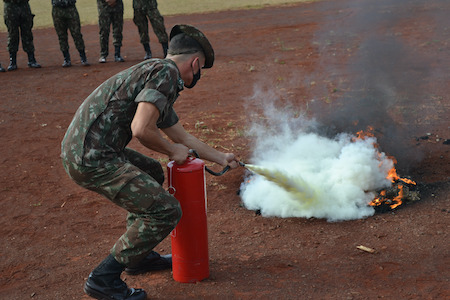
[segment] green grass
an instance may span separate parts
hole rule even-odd
[[[280,5],[303,2],[310,2],[313,0],[231,0],[227,1],[221,0],[166,0],[158,2],[158,8],[163,16],[198,13],[238,9],[260,8],[265,6],[274,5]],[[44,28],[53,26],[51,14],[51,0],[31,0],[30,4],[33,14],[36,15],[34,21],[35,23],[34,28]],[[98,17],[96,0],[77,0],[77,8],[79,12],[82,25],[97,24]],[[131,19],[133,14],[132,5],[132,0],[124,0],[125,11],[124,16],[125,19]],[[3,1],[0,1],[0,13],[1,17],[0,24],[0,31],[6,31],[6,27],[3,18]]]

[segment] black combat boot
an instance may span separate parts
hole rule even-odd
[[[172,254],[165,255],[161,255],[153,250],[151,253],[147,255],[144,259],[137,263],[133,265],[129,265],[125,270],[126,273],[130,275],[135,275],[153,271],[163,270],[172,268]]]
[[[147,44],[143,44],[144,49],[145,51],[145,55],[144,60],[150,59],[152,58],[152,54],[149,43],[145,43]]]
[[[31,68],[41,68],[41,65],[37,63],[34,55],[34,52],[30,52],[26,54],[28,54],[28,66]]]
[[[165,43],[161,43],[162,45],[164,55],[164,59],[167,55],[168,49],[168,42],[163,42]]]
[[[105,260],[101,262],[99,266],[92,271],[87,280],[84,286],[84,290],[86,294],[94,298],[99,299],[131,300],[141,300],[146,299],[147,296],[145,291],[141,289],[128,288],[125,282],[120,279],[121,274],[125,268],[125,266],[116,261],[112,255],[108,255]]]
[[[6,71],[1,65],[0,63],[0,72],[5,72]]]
[[[121,57],[120,50],[120,46],[115,46],[115,62],[124,62],[125,60]]]
[[[81,63],[83,66],[88,66],[90,65],[88,61],[87,62],[87,58],[84,50],[79,52],[80,53],[80,57]]]
[[[64,61],[62,65],[62,67],[70,67],[71,65],[71,63],[70,54],[68,50],[64,51],[63,50]]]
[[[13,71],[17,69],[16,52],[12,52],[11,54],[10,52],[10,63],[7,69],[9,70],[7,71]]]

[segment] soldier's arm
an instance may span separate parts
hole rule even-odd
[[[199,154],[200,158],[205,159],[209,161],[217,163],[223,166],[229,165],[230,167],[234,168],[238,166],[235,156],[231,153],[223,153],[209,146],[198,139],[184,130],[184,128],[178,122],[176,124],[168,128],[162,129],[165,134],[175,143],[185,145],[191,149],[195,149]]]
[[[139,102],[135,115],[131,124],[132,135],[139,140],[141,144],[150,149],[164,154],[168,155],[170,159],[180,164],[184,163],[188,155],[189,148],[182,144],[178,143],[173,144],[163,138],[156,124],[160,114],[158,109],[154,104],[146,102]]]

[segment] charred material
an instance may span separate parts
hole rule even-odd
[[[370,204],[375,209],[376,213],[380,213],[389,212],[394,210],[403,205],[420,200],[420,194],[419,190],[417,186],[414,182],[400,178],[393,183],[392,186],[386,189],[379,192],[379,196],[374,199]]]

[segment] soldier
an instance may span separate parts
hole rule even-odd
[[[100,56],[99,63],[106,63],[106,58],[109,53],[108,49],[109,45],[109,37],[110,27],[112,24],[113,32],[113,44],[115,48],[115,62],[125,62],[121,55],[120,51],[122,44],[123,21],[123,17],[124,9],[122,0],[97,0],[98,12],[99,16],[100,38]]]
[[[34,54],[35,50],[33,40],[33,36],[32,31],[34,14],[32,14],[28,0],[4,0],[4,20],[8,30],[8,46],[7,46],[10,56],[10,63],[8,67],[8,71],[12,71],[17,69],[17,55],[19,44],[19,33],[21,37],[23,50],[28,54],[28,66],[32,68],[41,68],[41,65],[37,63]]]
[[[163,49],[164,57],[167,55],[168,43],[168,38],[165,27],[164,23],[164,19],[161,15],[157,7],[157,0],[133,0],[133,4],[134,14],[133,20],[138,28],[139,33],[140,37],[140,41],[143,46],[145,51],[145,55],[144,60],[152,58],[152,53],[150,47],[150,43],[148,25],[148,19],[152,26],[154,32],[162,46]]]
[[[55,29],[58,36],[60,47],[64,57],[63,67],[70,67],[71,63],[68,40],[68,30],[70,30],[72,36],[76,47],[79,53],[82,66],[89,66],[85,52],[85,46],[82,34],[79,14],[75,5],[77,0],[52,0],[52,16]]]
[[[171,267],[171,256],[164,257],[152,251],[174,228],[181,217],[181,207],[178,201],[162,187],[164,176],[163,168],[158,161],[126,147],[133,137],[137,138],[143,146],[166,155],[177,163],[182,164],[187,159],[190,148],[196,149],[202,158],[235,169],[238,165],[234,154],[221,152],[202,142],[184,130],[172,106],[184,87],[192,89],[200,78],[202,68],[211,68],[214,61],[214,51],[206,37],[195,27],[188,25],[175,25],[171,31],[167,59],[156,59],[146,60],[115,75],[103,83],[88,96],[77,111],[63,139],[61,157],[66,172],[75,182],[85,188],[97,192],[128,211],[127,222],[127,230],[118,240],[107,257],[91,272],[84,286],[85,292],[92,297],[99,299],[124,299],[135,300],[146,299],[146,291],[129,287],[119,278],[124,270],[129,274],[137,274]],[[164,132],[173,143],[162,137],[160,130]]]

